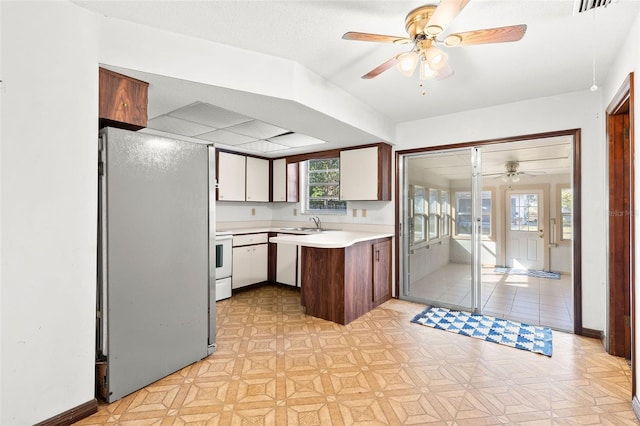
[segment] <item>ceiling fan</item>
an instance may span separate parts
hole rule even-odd
[[[511,182],[516,183],[520,180],[520,176],[525,175],[534,177],[541,174],[544,174],[544,172],[532,172],[534,171],[525,172],[519,171],[520,162],[516,161],[507,161],[505,164],[505,171],[500,173],[495,173],[485,174],[482,176],[496,176],[494,177],[499,178],[504,182]]]
[[[425,5],[415,8],[407,14],[405,21],[405,27],[409,37],[393,36],[358,32],[348,32],[343,35],[343,39],[350,40],[402,44],[412,44],[411,50],[396,55],[361,77],[365,79],[372,79],[395,65],[405,76],[411,76],[420,62],[420,81],[430,78],[443,79],[453,75],[453,71],[447,60],[449,56],[435,45],[443,45],[448,48],[461,46],[518,41],[524,36],[527,27],[525,24],[476,30],[472,31],[450,34],[443,38],[439,38],[449,24],[462,10],[470,0],[441,0],[438,5]]]

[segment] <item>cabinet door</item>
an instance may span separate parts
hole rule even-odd
[[[266,281],[268,280],[268,244],[260,244],[251,246],[252,255],[251,262],[251,284]]]
[[[147,114],[148,96],[148,83],[103,68],[99,68],[99,109],[100,127],[109,126],[123,128],[131,130],[138,130],[146,127],[148,118]]]
[[[273,160],[272,185],[272,202],[298,202],[298,174],[299,172],[298,163],[291,163],[287,164],[286,159]]]
[[[232,288],[234,289],[246,286],[252,283],[252,246],[245,246],[243,247],[237,247],[233,248],[232,271]]]
[[[278,159],[273,161],[273,173],[272,177],[273,197],[272,202],[283,202],[287,201],[287,170],[286,159]]]
[[[297,246],[288,244],[277,244],[276,263],[276,281],[279,283],[296,286],[297,282],[296,265],[297,267]]]
[[[391,298],[391,239],[373,244],[373,276],[372,307],[378,306],[378,305]]]
[[[218,200],[223,201],[245,201],[245,156],[223,152],[218,152],[218,165],[217,169],[218,183]]]
[[[340,198],[343,200],[378,200],[378,147],[368,147],[341,151],[340,156]]]
[[[246,201],[259,202],[269,202],[269,160],[250,157],[246,157]]]

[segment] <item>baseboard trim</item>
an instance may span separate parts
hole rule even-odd
[[[595,338],[602,341],[603,336],[603,332],[600,330],[591,329],[587,328],[582,328],[580,333],[579,334],[585,337],[594,338]]]
[[[637,397],[637,396],[634,395],[632,399],[632,408],[637,419],[638,418],[640,421],[640,402]]]
[[[43,421],[36,424],[35,426],[68,426],[97,412],[98,410],[98,403],[96,398],[89,401]]]

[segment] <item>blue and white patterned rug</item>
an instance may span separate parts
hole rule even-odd
[[[479,314],[475,314],[435,307],[429,307],[413,318],[411,322],[496,343],[549,356],[552,356],[552,333],[551,328],[526,324]]]
[[[555,279],[560,279],[560,274],[556,272],[549,271],[533,270],[522,269],[502,267],[495,267],[494,272],[502,274],[529,275],[533,277]]]

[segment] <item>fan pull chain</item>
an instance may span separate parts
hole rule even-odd
[[[423,54],[421,53],[420,59],[419,70],[419,78],[420,76],[419,82],[419,86],[422,90],[421,91],[421,95],[424,96],[426,95],[426,89],[425,91],[423,82],[425,78],[425,72],[424,74],[426,62],[426,60]]]

